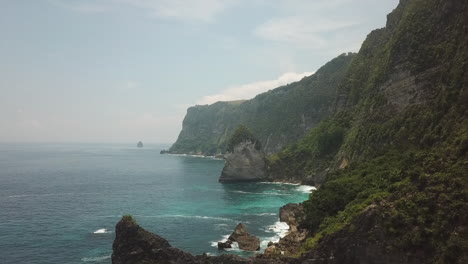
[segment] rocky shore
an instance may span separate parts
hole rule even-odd
[[[115,231],[116,235],[113,245],[112,264],[154,264],[171,263],[180,264],[184,263],[193,264],[245,264],[257,263],[262,264],[270,263],[275,264],[298,263],[304,263],[304,260],[287,257],[294,253],[298,252],[301,235],[304,234],[298,228],[298,224],[303,215],[302,211],[302,206],[297,204],[288,204],[280,208],[280,220],[286,222],[290,227],[290,232],[277,243],[270,243],[264,254],[258,254],[249,258],[244,258],[230,254],[225,254],[218,256],[209,256],[205,254],[196,256],[171,246],[167,240],[140,227],[131,216],[125,216],[117,223]],[[221,248],[225,248],[230,246],[234,242],[238,243],[240,249],[251,251],[255,251],[260,249],[260,240],[256,237],[249,234],[245,225],[239,223],[226,243],[217,244]]]

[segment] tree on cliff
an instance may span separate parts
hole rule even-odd
[[[228,150],[227,148],[228,153],[233,151],[235,146],[243,142],[247,142],[248,141],[255,143],[255,147],[258,151],[259,150],[261,149],[261,145],[260,141],[256,138],[250,130],[249,128],[244,125],[240,124],[237,128],[234,133],[229,140],[228,145]]]

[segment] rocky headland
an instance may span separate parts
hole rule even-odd
[[[205,254],[196,256],[171,246],[167,240],[140,227],[131,216],[124,216],[117,224],[115,229],[116,237],[113,244],[112,263],[115,264],[254,264],[252,263],[265,264],[269,263],[276,264],[298,263],[295,259],[286,258],[272,259],[264,258],[260,255],[249,258],[244,258],[230,254],[225,254],[218,256],[209,256]],[[243,243],[246,232],[245,226],[237,229],[232,235],[239,244]],[[255,244],[252,248],[257,247],[255,240]],[[249,241],[248,246],[253,246]]]

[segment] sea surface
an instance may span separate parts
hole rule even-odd
[[[278,222],[278,208],[287,203],[305,201],[311,188],[307,186],[265,183],[221,184],[217,181],[223,166],[223,160],[203,157],[160,155],[158,151],[168,146],[158,145],[147,145],[139,150],[135,144],[0,144],[0,263],[111,263],[112,245],[115,225],[124,214],[131,214],[142,227],[165,238],[174,246],[194,254],[207,253],[217,255],[228,252],[216,249],[216,243],[226,238],[238,223],[245,223],[250,233],[260,237],[264,249],[268,241],[278,240],[280,235],[284,235],[287,226]],[[249,254],[233,248],[229,253],[244,255]]]

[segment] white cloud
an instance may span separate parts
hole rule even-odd
[[[193,21],[211,22],[221,13],[230,7],[235,5],[238,0],[93,0],[84,0],[78,3],[77,2],[71,3],[64,0],[50,0],[52,3],[84,13],[98,13],[109,12],[121,9],[135,8],[143,11],[152,16],[165,19],[169,19]]]
[[[296,44],[296,45],[318,49],[328,47],[330,36],[325,36],[325,33],[329,35],[334,32],[355,26],[360,24],[356,22],[331,20],[312,18],[297,16],[290,17],[287,17],[270,20],[259,26],[254,30],[254,34],[259,37],[268,40]]]
[[[211,104],[220,101],[228,101],[245,99],[249,99],[259,94],[278,87],[294,82],[298,81],[304,77],[313,74],[313,72],[309,72],[299,73],[290,72],[282,75],[278,78],[274,80],[261,81],[242,85],[230,87],[223,91],[223,93],[206,96],[196,103],[200,105]]]

